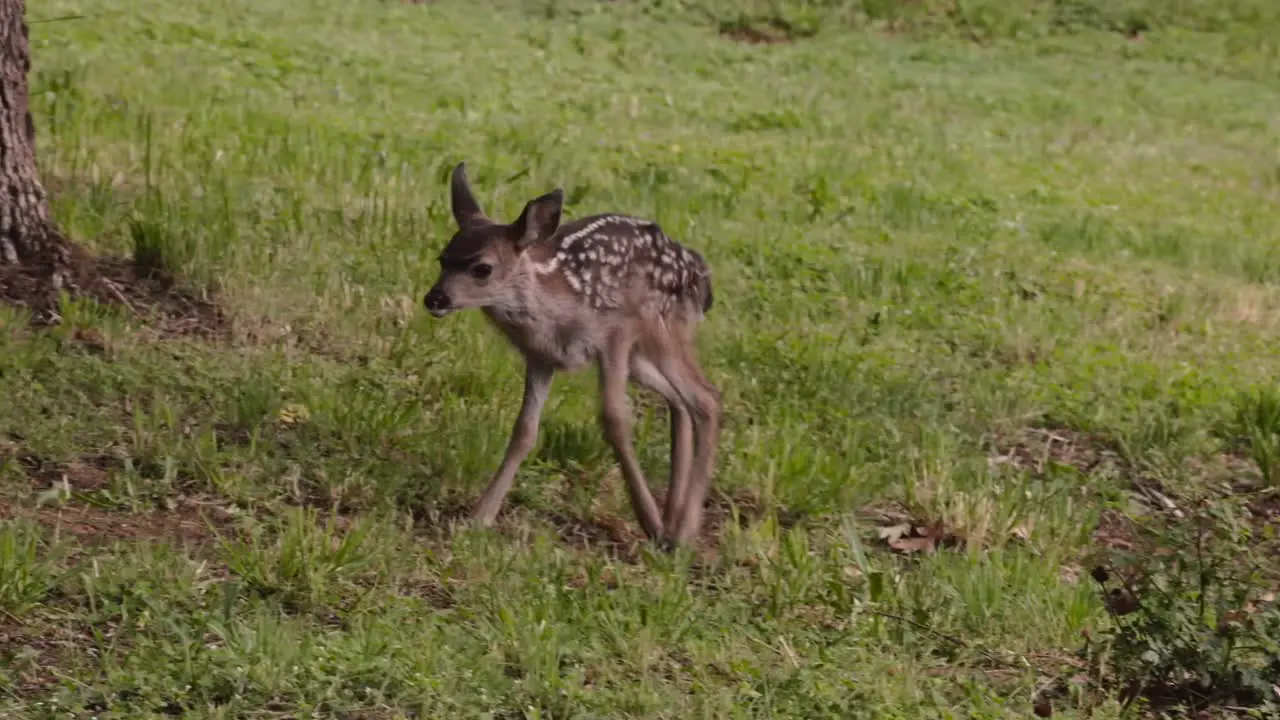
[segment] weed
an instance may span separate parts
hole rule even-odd
[[[59,545],[49,543],[43,528],[24,518],[4,522],[0,529],[0,612],[13,617],[20,617],[41,603],[53,587],[58,569]]]
[[[1274,696],[1274,679],[1280,676],[1280,606],[1276,602],[1276,572],[1268,554],[1274,551],[1222,504],[1216,504],[1192,520],[1160,529],[1157,537],[1147,538],[1161,549],[1157,554],[1117,555],[1093,570],[1093,577],[1102,588],[1112,621],[1094,636],[1091,659],[1104,682],[1121,688],[1127,703],[1135,702],[1165,711],[1195,712],[1216,704],[1257,707],[1272,713],[1280,710],[1280,699]]]
[[[371,519],[358,520],[345,529],[339,529],[339,517],[332,515],[322,521],[316,508],[289,508],[270,530],[258,525],[243,542],[226,537],[222,541],[222,555],[230,570],[252,591],[280,598],[285,604],[306,609],[314,608],[323,602],[335,599],[340,585],[354,581],[366,572],[384,570],[379,564],[393,548],[385,546],[378,547],[377,523]]]
[[[1238,446],[1245,450],[1257,466],[1264,484],[1269,487],[1280,487],[1280,392],[1269,386],[1262,386],[1240,394],[1235,399],[1235,415],[1231,424],[1228,437]]]

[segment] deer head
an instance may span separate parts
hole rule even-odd
[[[441,274],[424,299],[425,308],[437,318],[458,310],[479,307],[501,307],[515,301],[513,294],[521,285],[521,280],[532,277],[532,265],[525,252],[533,245],[553,235],[560,225],[564,191],[558,188],[528,202],[519,217],[511,224],[499,224],[485,214],[471,190],[463,162],[459,163],[451,174],[451,207],[458,229],[439,256]]]

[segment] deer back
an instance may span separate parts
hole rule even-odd
[[[656,222],[621,214],[603,214],[582,218],[565,225],[550,238],[534,269],[539,276],[562,280],[584,305],[599,312],[654,313],[664,316],[692,310],[701,315],[711,308],[712,298],[709,268],[700,254],[684,247],[666,235]]]
[[[528,248],[527,271],[519,274],[527,288],[515,293],[521,301],[510,306],[488,308],[485,313],[525,354],[534,356],[557,367],[574,368],[595,357],[614,330],[622,324],[661,320],[682,323],[696,322],[713,304],[709,269],[702,256],[671,239],[653,221],[617,214],[587,216],[566,224],[546,240]]]

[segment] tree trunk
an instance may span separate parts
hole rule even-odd
[[[0,0],[0,265],[19,265],[38,272],[56,289],[70,281],[71,252],[69,244],[51,218],[46,192],[40,180],[36,162],[34,122],[30,113],[27,76],[30,66],[28,31],[24,19],[25,0]]]

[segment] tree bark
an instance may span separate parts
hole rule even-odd
[[[70,280],[71,253],[69,244],[51,217],[46,190],[41,183],[36,161],[34,124],[29,108],[28,72],[30,68],[30,52],[27,27],[24,20],[25,0],[0,0],[0,265],[18,265],[41,272],[56,290]]]

